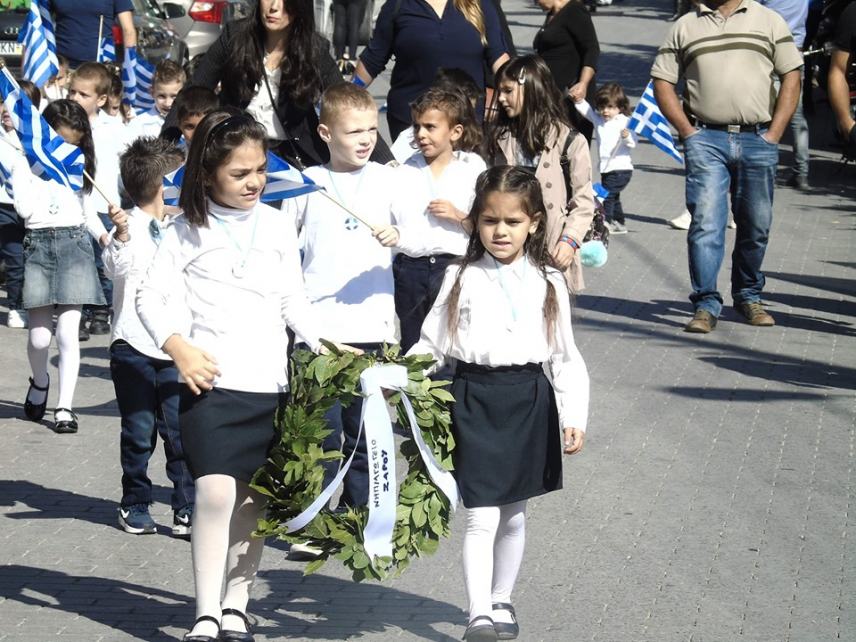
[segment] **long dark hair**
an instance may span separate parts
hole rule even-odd
[[[208,114],[198,125],[190,146],[179,198],[179,205],[182,210],[188,223],[193,226],[208,226],[208,197],[217,170],[235,149],[248,141],[258,142],[266,154],[268,148],[266,130],[247,113],[236,108],[223,108]]]
[[[306,108],[315,103],[320,96],[322,89],[315,36],[314,11],[312,0],[284,0],[284,11],[289,15],[290,23],[287,28],[286,46],[281,64],[280,92],[284,92],[289,101],[300,107]],[[259,0],[256,0],[248,17],[238,22],[236,34],[230,43],[231,50],[222,79],[222,96],[224,104],[247,105],[259,90],[265,92],[264,81],[264,53],[265,29]]]
[[[539,271],[547,285],[543,309],[548,341],[552,343],[555,333],[555,327],[558,316],[558,303],[557,294],[547,275],[547,270],[555,267],[549,251],[546,236],[546,211],[539,181],[533,173],[514,166],[499,165],[482,172],[476,181],[476,195],[468,216],[471,232],[466,252],[460,261],[455,281],[448,297],[447,331],[450,337],[456,337],[459,315],[459,304],[462,274],[469,265],[483,257],[486,251],[479,233],[479,219],[486,206],[486,200],[491,193],[498,192],[518,196],[523,211],[539,225],[534,233],[530,234],[524,243],[524,251],[529,260]]]
[[[494,110],[495,118],[489,126],[487,140],[487,159],[493,159],[500,155],[499,140],[508,133],[514,137],[523,152],[530,157],[534,157],[546,150],[551,138],[558,135],[558,123],[571,127],[564,107],[562,97],[548,67],[540,57],[535,55],[527,55],[514,58],[508,61],[495,73],[495,88],[491,106]],[[499,103],[500,84],[506,80],[523,86],[523,104],[520,114],[513,118],[508,116]]]
[[[51,102],[45,109],[43,116],[49,125],[55,130],[61,127],[66,127],[82,134],[78,146],[84,155],[84,167],[89,177],[96,177],[96,161],[94,144],[89,119],[83,107],[70,99],[62,99]],[[84,176],[83,192],[88,195],[92,190],[92,182]]]

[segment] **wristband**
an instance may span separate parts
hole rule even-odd
[[[572,238],[566,234],[560,237],[560,241],[568,244],[575,250],[580,250],[580,245]]]
[[[360,77],[355,74],[354,74],[350,82],[358,87],[366,88],[366,84]]]

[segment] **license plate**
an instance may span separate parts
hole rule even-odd
[[[23,45],[16,42],[4,41],[0,41],[0,55],[5,56],[21,56],[23,49]]]

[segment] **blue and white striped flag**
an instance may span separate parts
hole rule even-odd
[[[114,63],[116,60],[116,54],[114,40],[109,36],[103,37],[99,46],[98,53],[96,61],[102,63]]]
[[[261,202],[274,202],[296,197],[320,189],[318,185],[284,160],[272,153],[268,152],[267,182],[261,197]],[[164,190],[164,204],[177,206],[185,169],[183,165],[173,172],[165,176],[163,180]]]
[[[660,110],[654,96],[653,81],[649,82],[639,102],[629,120],[627,128],[636,133],[644,136],[662,151],[675,158],[678,162],[683,163],[683,157],[677,148],[668,122]]]
[[[40,0],[31,0],[30,8],[23,28],[19,34],[18,42],[23,44],[24,50],[22,62],[22,76],[40,88],[44,86],[52,76],[56,75],[59,69],[52,18],[48,9],[40,4]]]
[[[594,196],[601,205],[609,194],[609,191],[601,184],[603,183],[593,183],[593,190]]]
[[[82,189],[85,160],[80,148],[65,142],[62,137],[52,129],[19,86],[6,67],[0,69],[0,95],[9,114],[28,162],[34,174],[46,180],[53,180],[74,190]]]
[[[136,47],[126,47],[122,68],[122,80],[124,88],[123,102],[137,109],[148,110],[156,104],[152,95],[152,85],[154,69],[147,61],[137,56]]]

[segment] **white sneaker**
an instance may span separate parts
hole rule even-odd
[[[669,221],[669,224],[673,229],[688,230],[692,219],[690,212],[686,208],[683,213],[677,217]]]
[[[28,325],[28,316],[26,311],[22,310],[9,310],[7,318],[7,327],[17,329],[25,329]]]
[[[295,543],[290,546],[288,557],[289,559],[297,561],[310,561],[319,558],[324,552],[320,549],[304,543]]]

